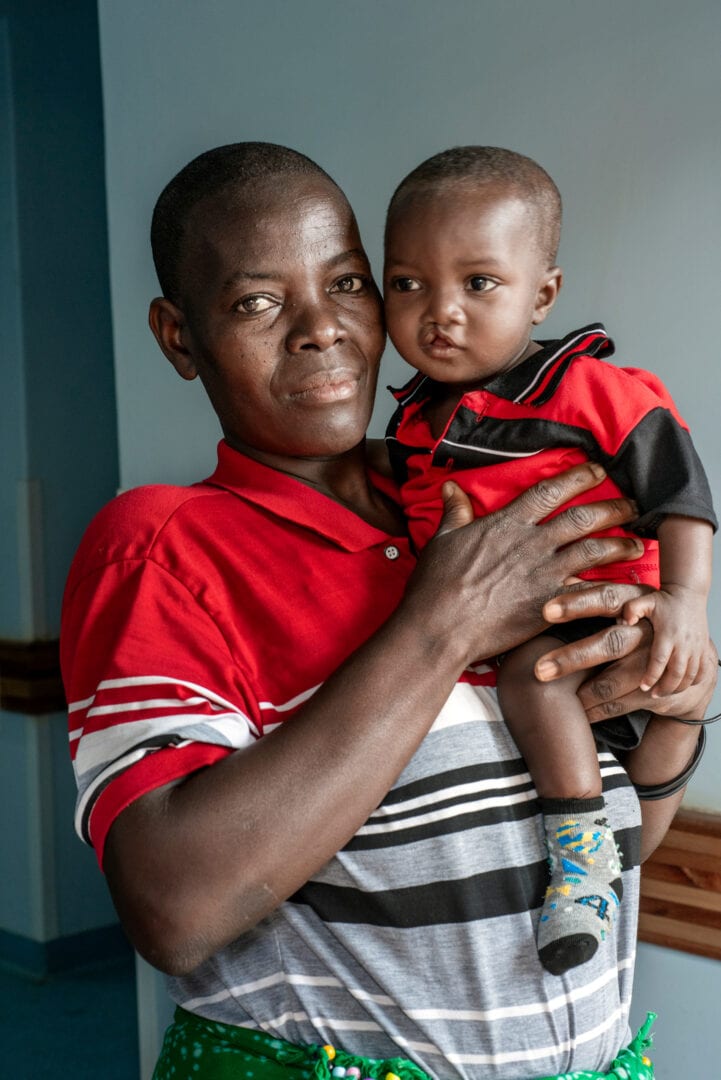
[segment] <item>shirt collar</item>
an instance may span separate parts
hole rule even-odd
[[[201,483],[224,489],[246,501],[261,507],[278,517],[308,529],[350,551],[358,551],[389,542],[387,534],[364,521],[352,511],[297,479],[246,456],[222,440],[218,445],[218,463],[215,472]],[[404,542],[404,537],[394,538],[394,543]]]
[[[509,371],[500,374],[486,384],[482,389],[504,399],[538,406],[546,402],[555,392],[567,367],[577,357],[583,355],[606,357],[614,353],[614,345],[602,324],[594,323],[572,332],[557,340],[539,342],[540,350]],[[418,372],[409,382],[399,389],[389,388],[398,401],[404,405],[423,402],[431,396],[433,381]]]

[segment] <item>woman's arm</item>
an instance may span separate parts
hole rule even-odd
[[[591,489],[603,473],[589,464],[537,485],[500,512],[466,525],[471,515],[467,498],[453,485],[446,486],[446,515],[436,537],[425,549],[399,608],[364,646],[355,652],[290,721],[253,745],[178,783],[147,793],[120,813],[108,833],[104,869],[121,919],[135,946],[154,965],[172,973],[187,972],[255,924],[293,893],[351,838],[394,783],[434,721],[462,670],[476,657],[511,648],[543,628],[542,607],[580,568],[632,557],[641,545],[627,537],[598,538],[587,535],[634,516],[629,500],[574,506],[547,522],[543,519],[578,493]]]

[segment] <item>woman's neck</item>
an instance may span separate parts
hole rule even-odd
[[[275,470],[292,477],[350,510],[366,522],[391,535],[404,535],[407,531],[403,514],[392,500],[374,487],[368,474],[365,438],[358,445],[343,453],[326,457],[289,457],[267,453],[254,448],[235,444],[235,448]]]

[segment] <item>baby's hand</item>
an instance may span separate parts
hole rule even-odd
[[[683,586],[669,585],[627,602],[618,621],[632,626],[644,617],[653,624],[654,633],[651,655],[639,688],[645,691],[653,689],[652,697],[656,697],[684,690],[695,683],[698,677],[703,654],[708,642],[708,632],[705,595]]]

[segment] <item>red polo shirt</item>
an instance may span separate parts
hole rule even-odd
[[[289,717],[388,617],[400,600],[414,563],[406,538],[389,537],[337,503],[295,479],[243,456],[221,441],[217,471],[207,480],[191,487],[148,486],[125,493],[106,506],[91,523],[72,565],[64,601],[60,659],[69,707],[71,753],[79,789],[76,826],[81,836],[94,846],[100,861],[107,832],[118,813],[140,795],[210,764],[244,746]]]

